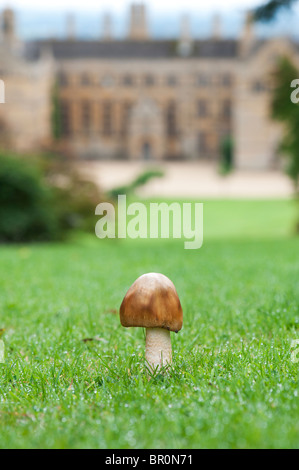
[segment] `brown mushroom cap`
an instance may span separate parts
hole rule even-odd
[[[182,328],[183,318],[183,314],[181,304],[177,292],[173,283],[166,276],[156,273],[150,273],[143,275],[136,280],[130,288],[124,298],[120,308],[120,320],[123,327],[131,327],[162,328],[172,331],[178,332]]]

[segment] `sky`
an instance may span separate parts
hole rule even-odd
[[[221,14],[223,35],[227,37],[234,37],[239,35],[244,21],[244,15],[246,11],[266,1],[265,0],[127,0],[19,0],[0,0],[0,10],[6,7],[13,7],[17,12],[17,29],[20,36],[25,39],[48,37],[64,37],[66,30],[66,18],[69,13],[74,13],[76,24],[76,34],[82,38],[91,38],[99,36],[102,27],[100,23],[104,13],[110,13],[113,19],[113,36],[121,38],[126,34],[127,28],[129,7],[131,3],[145,3],[147,7],[150,30],[153,37],[176,37],[180,30],[180,19],[182,14],[189,14],[191,29],[194,36],[203,37],[210,35],[212,15],[217,12]],[[257,34],[263,36],[286,34],[299,38],[298,24],[299,14],[299,0],[296,6],[296,15],[292,12],[279,13],[277,21],[267,24],[257,25]]]
[[[8,6],[21,9],[52,10],[101,10],[107,10],[115,12],[125,11],[131,2],[128,0],[78,0],[43,0],[42,2],[35,0],[0,0],[0,8]],[[240,10],[246,9],[261,3],[261,0],[210,0],[206,2],[202,0],[149,0],[145,2],[151,10],[156,11],[182,11],[184,10],[189,11],[210,11],[212,10],[223,11],[236,8]]]

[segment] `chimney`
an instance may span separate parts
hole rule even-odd
[[[2,36],[3,42],[7,44],[8,45],[12,45],[16,38],[15,23],[15,18],[14,11],[8,8],[3,11],[2,16],[1,29],[2,27]]]
[[[181,20],[181,29],[180,36],[178,44],[178,54],[184,57],[190,56],[192,52],[193,46],[193,42],[191,33],[190,22],[188,15],[184,15]]]
[[[255,37],[253,23],[253,15],[251,12],[247,12],[246,15],[243,30],[241,34],[240,43],[240,53],[242,56],[246,56],[255,41]]]
[[[213,17],[212,22],[212,38],[216,40],[220,39],[222,34],[221,22],[221,18],[219,14],[215,14]]]
[[[76,35],[76,27],[75,18],[73,14],[68,14],[66,20],[66,33],[67,39],[71,41],[75,39]]]
[[[107,13],[104,16],[102,26],[102,39],[105,40],[111,40],[112,38],[112,22],[111,15]]]
[[[145,40],[149,37],[148,33],[146,9],[144,4],[132,4],[131,7],[130,20],[129,35],[129,39],[136,40]]]

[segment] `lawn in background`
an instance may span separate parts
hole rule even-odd
[[[207,201],[204,206],[204,246],[199,250],[183,250],[183,241],[137,241],[99,240],[95,237],[78,237],[66,244],[0,247],[0,329],[5,327],[6,363],[0,366],[0,447],[85,448],[125,448],[288,447],[299,448],[299,364],[291,361],[291,341],[299,338],[299,239],[292,234],[296,209],[291,201]],[[140,329],[125,329],[120,326],[118,308],[128,288],[139,275],[150,271],[162,272],[173,280],[180,296],[184,312],[184,325],[179,335],[172,334],[174,365],[170,375],[148,381],[144,369],[144,331]]]

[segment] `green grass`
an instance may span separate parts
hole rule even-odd
[[[299,273],[299,240],[291,235],[295,211],[291,201],[222,201],[205,203],[205,239],[203,247],[197,251],[184,251],[182,241],[135,242],[131,241],[101,241],[93,237],[78,238],[67,244],[39,245],[20,247],[1,247],[0,252],[0,329],[5,327],[6,363],[0,366],[0,447],[5,448],[206,448],[299,447],[299,364],[291,361],[291,341],[299,337],[298,285]],[[148,381],[144,365],[144,330],[121,328],[117,311],[128,288],[139,275],[151,271],[162,272],[171,278],[177,287],[184,311],[184,327],[178,335],[173,334],[174,365],[170,373]],[[95,338],[87,343],[81,340]]]

